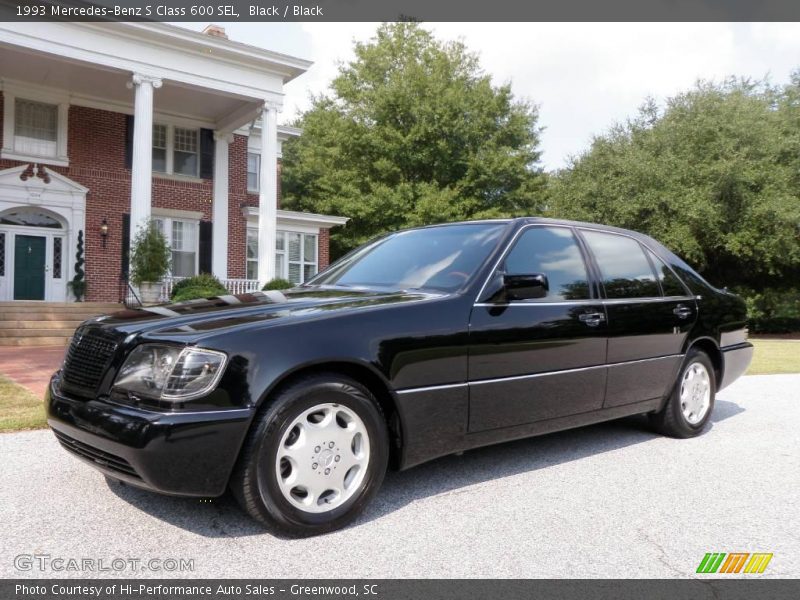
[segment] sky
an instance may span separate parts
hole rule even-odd
[[[663,105],[665,99],[691,87],[699,79],[719,81],[731,75],[770,80],[777,84],[788,82],[791,71],[800,67],[800,23],[425,23],[425,27],[444,40],[459,39],[480,56],[481,65],[497,85],[510,82],[515,95],[537,105],[540,113],[542,166],[549,170],[567,166],[570,157],[587,151],[593,136],[604,133],[615,123],[632,116],[649,95]],[[312,69],[285,87],[286,97],[280,121],[288,122],[310,106],[309,95],[324,92],[337,72],[337,64],[351,60],[353,40],[367,41],[375,32],[376,23],[224,23],[230,39],[314,61]],[[198,31],[206,23],[175,23]]]

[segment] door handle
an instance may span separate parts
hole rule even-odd
[[[681,319],[685,319],[689,317],[692,313],[692,309],[683,305],[678,305],[673,309],[673,313]]]
[[[605,321],[605,317],[603,313],[597,312],[592,312],[590,313],[586,313],[579,315],[579,320],[583,322],[590,327],[594,327],[598,326],[601,322]]]

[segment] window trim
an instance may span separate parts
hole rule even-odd
[[[247,183],[247,193],[254,194],[260,194],[260,186],[261,158],[260,154],[256,152],[251,152],[248,148],[247,155],[247,161],[249,161],[249,157],[251,154],[256,157],[256,188],[251,188]],[[246,177],[249,181],[249,176],[250,172],[246,164]]]
[[[598,290],[594,284],[596,280],[594,271],[585,247],[583,237],[577,234],[577,230],[574,226],[558,223],[529,223],[520,227],[507,242],[500,255],[493,265],[473,302],[473,306],[505,307],[510,306],[538,306],[552,304],[568,304],[592,302],[596,303],[602,300],[597,294]],[[571,230],[583,257],[587,268],[587,273],[589,280],[591,298],[582,300],[562,301],[515,302],[507,303],[480,302],[486,287],[495,275],[508,254],[516,243],[520,235],[525,231],[534,227],[559,227]]]
[[[498,308],[519,306],[530,307],[549,305],[572,305],[577,304],[592,305],[621,304],[639,302],[657,302],[683,300],[691,300],[696,298],[690,291],[688,287],[675,271],[669,261],[665,260],[645,242],[630,234],[600,228],[581,226],[575,226],[559,223],[530,223],[520,227],[508,241],[500,256],[489,271],[473,302],[474,307]],[[521,233],[527,229],[535,226],[562,227],[571,229],[576,237],[587,262],[587,266],[591,282],[592,298],[582,300],[503,303],[480,302],[485,289]],[[612,299],[605,298],[605,292],[594,255],[593,256],[581,231],[593,231],[631,238],[663,261],[677,278],[687,292],[686,296],[668,296]]]
[[[595,256],[583,235],[580,235],[590,255],[593,265],[596,270],[597,279],[602,295],[602,301],[610,303],[628,303],[633,302],[665,300],[680,298],[694,298],[688,292],[688,288],[681,278],[677,275],[667,261],[661,259],[664,264],[670,269],[681,284],[687,294],[686,296],[665,296],[661,284],[659,277],[649,256],[648,251],[660,259],[659,255],[647,244],[635,236],[627,233],[598,228],[586,227],[577,227],[576,230],[579,235],[583,231],[589,231],[624,237],[631,239],[638,244],[650,267],[661,296],[653,296],[618,298],[607,298],[601,272]]]
[[[47,165],[69,167],[68,149],[68,125],[69,101],[68,97],[56,94],[44,94],[22,89],[18,90],[6,85],[3,89],[3,145],[0,151],[0,158],[24,162],[42,163]],[[56,106],[56,152],[55,156],[27,154],[17,151],[15,147],[16,129],[16,99]]]
[[[199,228],[200,220],[185,216],[166,213],[160,213],[154,211],[152,215],[153,220],[161,220],[164,224],[164,231],[165,237],[170,248],[171,255],[174,250],[172,247],[172,222],[177,221],[192,224],[195,228],[195,246],[194,250],[195,256],[194,266],[195,275],[199,274],[199,259],[200,241]],[[190,276],[175,275],[172,272],[172,265],[170,265],[169,277],[188,277]]]
[[[200,180],[201,164],[202,157],[201,154],[200,127],[188,126],[165,121],[159,119],[153,121],[153,126],[162,126],[166,128],[166,144],[165,151],[166,155],[165,166],[165,171],[156,171],[154,168],[152,172],[155,177],[172,177],[195,180]],[[196,145],[197,167],[195,174],[176,173],[174,169],[175,133],[176,128],[194,131],[196,136]],[[151,152],[155,147],[151,142]]]
[[[310,231],[303,229],[277,229],[276,235],[284,235],[284,250],[278,250],[276,245],[274,252],[276,256],[280,254],[284,256],[282,273],[276,273],[274,277],[289,280],[288,242],[285,236],[290,233],[301,235],[301,261],[290,261],[296,264],[300,264],[301,280],[297,285],[301,285],[310,279],[304,277],[304,267],[308,265],[314,265],[316,271],[313,277],[320,272],[319,257],[320,259],[319,243],[320,235],[319,230]],[[315,261],[306,261],[304,243],[305,236],[312,236],[316,238],[316,250]],[[247,234],[253,233],[258,237],[258,226],[246,226],[245,249],[245,275],[247,275],[247,267],[249,262],[254,262],[258,265],[258,259],[249,259],[247,256]]]

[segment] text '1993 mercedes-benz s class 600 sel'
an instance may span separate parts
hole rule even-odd
[[[113,479],[166,494],[215,497],[230,488],[248,514],[273,529],[294,535],[315,534],[339,528],[354,519],[376,493],[388,467],[404,469],[441,456],[481,446],[644,413],[657,431],[680,439],[698,435],[709,421],[717,392],[745,372],[753,352],[747,340],[745,304],[740,298],[710,285],[687,264],[652,238],[630,231],[585,223],[522,218],[449,224],[394,232],[356,249],[301,286],[285,292],[259,292],[127,310],[88,321],[77,329],[62,367],[51,379],[47,400],[49,425],[64,447]]]

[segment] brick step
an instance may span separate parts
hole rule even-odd
[[[62,319],[56,320],[40,319],[38,320],[0,320],[0,331],[4,330],[17,329],[22,330],[37,329],[58,330],[71,331],[78,327],[84,320]]]
[[[27,347],[50,346],[66,346],[70,336],[54,336],[45,337],[0,337],[0,347]]]

